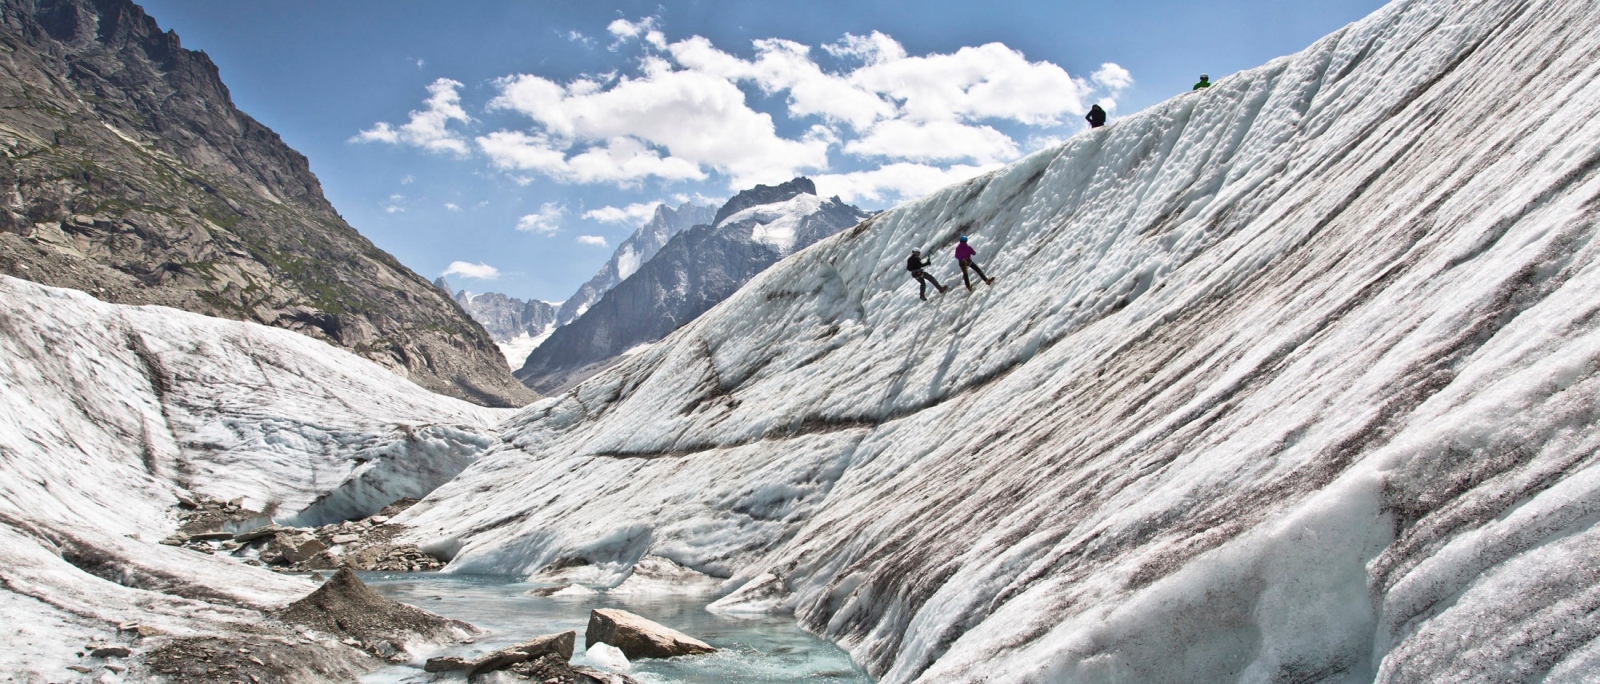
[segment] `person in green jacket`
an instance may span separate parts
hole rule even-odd
[[[1195,84],[1192,90],[1198,90],[1208,88],[1211,86],[1208,74],[1201,74],[1199,78],[1199,82]]]

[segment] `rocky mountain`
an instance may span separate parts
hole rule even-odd
[[[712,223],[714,208],[686,202],[674,209],[664,204],[658,206],[652,219],[619,245],[612,257],[591,280],[584,284],[560,306],[556,321],[557,326],[567,325],[584,313],[608,291],[637,271],[640,266],[651,259],[675,235],[693,226]]]
[[[490,333],[505,359],[509,369],[520,368],[530,352],[546,339],[556,329],[557,305],[539,300],[523,300],[498,293],[476,294],[463,290],[456,293],[455,298],[458,304]]]
[[[695,226],[672,237],[657,253],[611,289],[572,322],[555,330],[528,358],[515,375],[532,389],[549,393],[565,388],[612,364],[630,350],[658,340],[716,305],[758,274],[785,257],[867,218],[870,214],[838,200],[817,198],[814,182],[804,177],[776,186],[759,185],[736,195],[715,212],[713,224]]]
[[[184,49],[175,33],[165,32],[136,5],[126,0],[0,0],[0,272],[42,283],[84,290],[107,302],[166,305],[201,313],[287,328],[350,349],[431,390],[491,406],[519,406],[535,397],[510,377],[489,335],[450,299],[351,228],[327,201],[305,158],[260,123],[235,108],[214,64],[202,53]]]
[[[474,294],[464,289],[455,294],[455,301],[498,342],[508,341],[521,336],[539,336],[548,334],[555,326],[557,308],[550,303],[538,300],[523,300],[499,293]]]

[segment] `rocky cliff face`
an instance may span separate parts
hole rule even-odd
[[[739,193],[716,212],[714,225],[700,225],[674,236],[655,256],[614,287],[571,323],[559,328],[528,357],[516,376],[536,391],[552,393],[568,387],[617,362],[627,350],[659,340],[722,301],[755,276],[784,257],[869,217],[868,213],[838,200],[817,198],[812,180],[800,178],[777,186],[761,186]]]
[[[593,278],[582,286],[560,306],[557,318],[557,326],[567,325],[583,314],[608,291],[637,271],[640,266],[654,257],[673,236],[696,225],[713,223],[714,207],[697,205],[685,202],[675,209],[664,205],[658,206],[652,219],[621,244],[611,259]]]
[[[463,289],[455,295],[456,302],[498,342],[506,342],[525,334],[531,337],[547,334],[555,325],[557,309],[550,303],[538,300],[523,300],[499,293],[485,293],[475,295]]]
[[[350,228],[326,200],[304,157],[284,144],[275,133],[235,108],[214,64],[202,53],[185,50],[174,32],[164,32],[136,5],[125,0],[0,0],[0,272],[44,283],[87,291],[108,302],[167,306],[292,329],[357,352],[434,391],[494,406],[521,405],[535,396],[510,379],[490,337],[450,299]]]

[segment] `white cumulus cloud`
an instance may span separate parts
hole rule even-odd
[[[430,96],[424,103],[425,109],[412,111],[408,122],[397,127],[385,122],[378,122],[373,128],[361,131],[351,138],[351,142],[375,142],[412,145],[434,152],[447,152],[466,157],[470,149],[465,138],[447,128],[450,121],[471,122],[470,118],[460,104],[459,90],[464,84],[448,78],[439,78],[427,87]]]
[[[516,229],[520,231],[530,231],[548,235],[559,231],[561,220],[566,212],[565,208],[553,202],[547,202],[542,205],[539,212],[522,216],[516,225]]]
[[[581,244],[602,247],[608,247],[607,241],[603,236],[587,235],[580,235],[576,237],[576,241]]]
[[[1090,87],[1049,62],[1029,62],[1023,54],[997,42],[980,46],[962,48],[953,53],[903,57],[871,63],[850,74],[851,81],[900,103],[900,117],[916,121],[999,119],[1034,125],[1054,125],[1063,114],[1080,114],[1088,109],[1083,100]]]
[[[900,160],[925,161],[948,161],[968,159],[983,163],[1012,160],[1019,155],[1017,144],[1008,136],[989,126],[976,126],[950,121],[937,121],[922,123],[900,120],[881,122],[865,136],[845,144],[844,151],[853,155],[882,157]]]
[[[1031,61],[1022,53],[1001,43],[964,47],[948,53],[911,55],[900,42],[881,32],[846,36],[819,49],[787,39],[753,39],[748,58],[724,49],[699,35],[668,43],[658,17],[615,20],[605,27],[616,50],[626,43],[639,48],[630,68],[558,81],[535,73],[512,74],[494,81],[495,95],[483,105],[486,112],[509,114],[500,125],[469,140],[456,130],[473,121],[460,104],[460,82],[442,78],[429,86],[429,99],[401,126],[379,123],[353,139],[413,145],[438,152],[481,153],[490,165],[521,186],[541,177],[561,183],[639,187],[646,183],[721,181],[732,191],[803,175],[834,178],[841,196],[876,200],[913,196],[1016,158],[1067,131],[1092,101],[1114,109],[1116,96],[1135,82],[1128,70],[1108,61],[1087,77],[1073,76],[1053,62]],[[608,207],[584,213],[585,218],[608,223],[643,222],[644,218],[626,208]],[[535,219],[521,229],[553,233],[560,216]],[[831,168],[830,154],[852,157],[847,174]],[[589,40],[577,31],[557,34],[578,43]],[[759,111],[746,96],[759,89]],[[846,180],[860,186],[852,190],[841,187]]]
[[[1134,81],[1131,75],[1126,69],[1115,63],[1103,63],[1101,68],[1093,73],[1091,77],[1093,82],[1113,92],[1121,91],[1133,85]]]
[[[880,119],[892,117],[897,109],[893,104],[877,94],[854,83],[846,77],[826,73],[811,59],[808,47],[791,41],[775,39],[753,41],[758,55],[754,61],[743,60],[715,48],[708,39],[698,36],[670,45],[669,50],[677,63],[687,68],[734,81],[751,81],[768,93],[788,92],[788,109],[791,116],[819,116],[827,120],[846,123],[857,129],[865,128]]]
[[[516,111],[538,124],[535,132],[500,131],[478,138],[479,146],[501,167],[541,171],[558,180],[574,182],[628,182],[650,177],[666,179],[704,179],[706,166],[729,176],[731,188],[786,180],[806,169],[826,169],[828,141],[809,137],[795,141],[778,136],[772,117],[747,106],[742,90],[725,78],[693,70],[675,70],[663,60],[647,60],[643,77],[623,77],[607,89],[596,89],[587,81],[566,87],[536,75],[523,74],[499,80],[500,95],[490,102],[490,108]]]
[[[664,49],[666,45],[664,34],[657,29],[658,19],[654,17],[647,17],[635,22],[631,22],[625,19],[616,19],[607,26],[607,31],[613,35],[616,40],[609,48],[613,51],[627,41],[641,38],[647,43],[658,49]]]
[[[497,268],[483,263],[472,263],[461,261],[453,261],[441,275],[446,276],[458,275],[468,278],[486,280],[498,279],[500,273]]]
[[[906,58],[907,54],[900,43],[887,35],[877,31],[865,36],[859,36],[848,33],[838,42],[822,46],[825,51],[837,57],[855,59],[867,64],[877,64]]]
[[[581,217],[605,223],[642,225],[651,219],[662,202],[650,202],[648,203],[635,203],[622,207],[609,206],[587,211]]]
[[[846,202],[881,201],[892,197],[915,198],[951,184],[966,180],[1001,167],[1001,164],[973,165],[955,165],[945,168],[930,165],[901,162],[889,164],[875,169],[838,174],[826,174],[813,177],[820,196],[838,196]]]

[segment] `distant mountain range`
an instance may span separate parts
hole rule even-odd
[[[529,387],[547,394],[565,389],[616,362],[631,349],[657,341],[716,305],[761,271],[789,255],[872,215],[837,198],[820,199],[811,179],[799,178],[776,186],[759,185],[736,195],[709,217],[709,223],[674,229],[688,217],[707,216],[708,208],[685,205],[676,210],[659,209],[649,237],[670,236],[653,256],[644,258],[631,270],[632,259],[619,256],[642,253],[651,240],[640,240],[633,246],[625,245],[601,273],[583,287],[599,293],[593,296],[580,289],[586,300],[576,305],[572,299],[562,305],[562,314],[572,310],[574,318],[559,327],[530,354],[516,376]],[[619,280],[603,291],[594,285]]]
[[[520,368],[532,350],[549,337],[554,330],[575,320],[608,291],[638,270],[641,265],[653,258],[671,237],[694,225],[710,223],[715,215],[715,207],[684,202],[675,209],[664,204],[657,207],[653,217],[619,245],[609,260],[595,275],[564,302],[547,302],[539,300],[523,300],[500,293],[475,294],[466,290],[454,290],[445,277],[434,280],[434,285],[452,296],[459,305],[488,331],[512,368]]]
[[[451,293],[454,300],[467,314],[482,325],[496,343],[510,368],[520,367],[529,353],[557,327],[556,317],[558,304],[537,300],[524,300],[494,292],[477,294],[464,290],[454,291],[447,279],[441,276],[434,281],[434,286],[447,293]]]
[[[287,328],[347,348],[435,391],[493,406],[517,406],[535,397],[512,378],[487,332],[444,295],[350,227],[324,197],[305,157],[284,144],[278,135],[235,107],[215,65],[202,53],[183,49],[176,33],[164,32],[140,7],[126,0],[0,0],[0,272],[45,284],[83,290],[107,302],[164,305],[206,314]]]
[[[715,213],[714,208],[685,202],[674,209],[664,204],[658,206],[652,219],[621,244],[604,267],[561,305],[556,320],[558,326],[565,326],[582,315],[607,292],[632,275],[645,263],[652,259],[668,242],[672,237],[693,226],[712,223]]]

